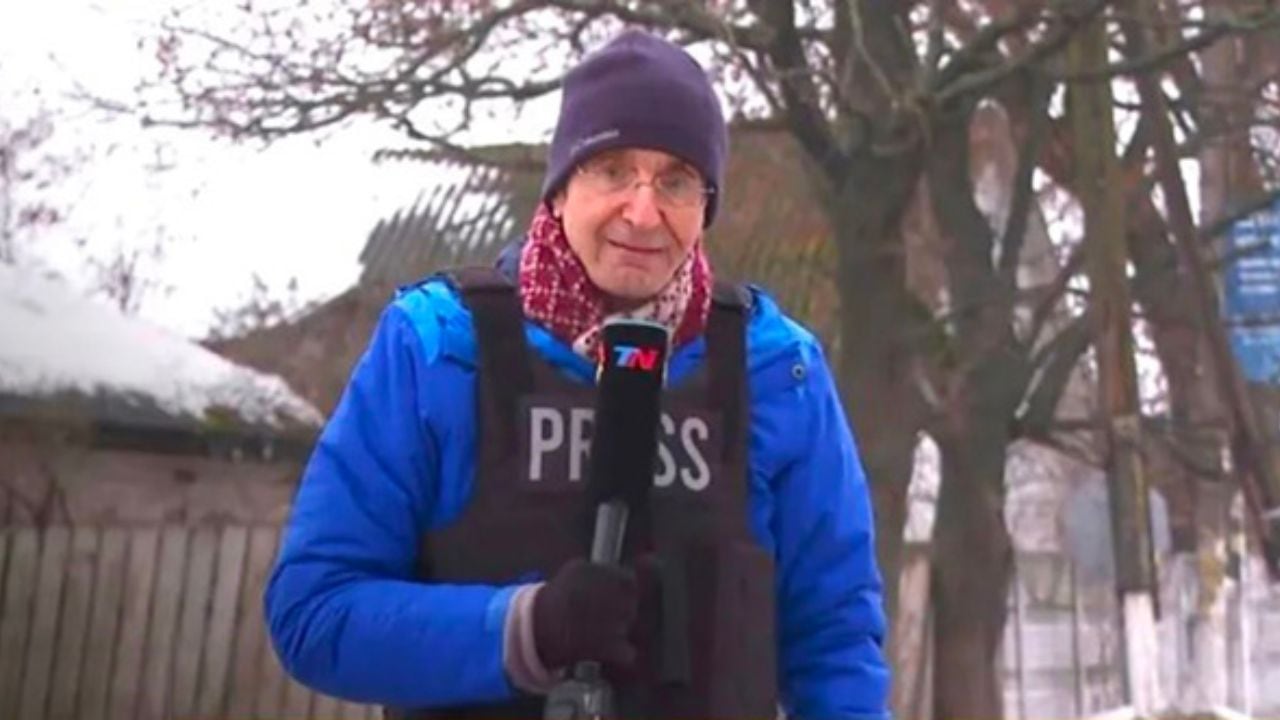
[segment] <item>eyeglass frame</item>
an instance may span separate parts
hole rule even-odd
[[[668,169],[655,174],[647,180],[641,178],[641,173],[634,163],[626,163],[628,180],[614,187],[592,187],[595,191],[605,195],[612,195],[636,191],[639,187],[648,185],[653,191],[655,198],[661,205],[681,209],[691,209],[705,207],[710,197],[715,196],[716,188],[708,183],[697,170],[685,165],[677,169]],[[659,178],[667,174],[693,175],[698,180],[698,188],[696,193],[690,195],[688,204],[683,204],[658,185]],[[575,166],[574,173],[598,180],[602,180],[602,176],[597,172],[593,172],[590,168],[602,165],[607,158],[598,156],[589,159]]]

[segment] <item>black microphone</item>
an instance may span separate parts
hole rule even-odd
[[[666,326],[646,321],[621,319],[609,321],[603,326],[597,375],[597,393],[587,477],[587,496],[597,509],[590,557],[593,562],[616,564],[620,562],[628,515],[647,500],[652,486],[657,452],[661,394],[666,378],[670,333]]]
[[[595,563],[620,565],[628,518],[632,510],[646,501],[653,482],[662,389],[665,383],[671,333],[665,326],[647,321],[617,319],[603,324],[597,370],[597,393],[587,479],[588,499],[597,507],[589,559]],[[571,678],[552,688],[543,711],[545,720],[598,720],[615,717],[613,692],[596,661],[576,663]]]

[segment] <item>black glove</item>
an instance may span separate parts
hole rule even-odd
[[[663,593],[662,586],[662,565],[656,554],[647,554],[636,558],[631,566],[636,574],[638,591],[638,604],[636,616],[628,637],[636,652],[636,658],[632,666],[606,668],[611,679],[623,682],[639,681],[655,678],[659,669],[662,628]]]
[[[638,611],[639,590],[636,572],[630,568],[592,563],[579,557],[568,562],[538,591],[533,604],[533,626],[535,645],[540,659],[547,668],[559,669],[584,660],[594,660],[610,666],[630,667],[635,660],[636,650],[629,636]]]

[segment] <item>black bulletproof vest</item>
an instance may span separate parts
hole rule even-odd
[[[751,296],[739,286],[716,284],[707,331],[707,360],[693,376],[664,392],[655,482],[647,508],[639,508],[628,524],[623,559],[655,552],[662,563],[662,619],[653,647],[637,676],[614,684],[621,718],[660,720],[769,719],[776,717],[774,570],[772,557],[753,540],[749,524],[748,472],[749,402],[745,356],[745,319]],[[459,518],[423,537],[419,566],[422,579],[433,582],[506,584],[551,577],[565,560],[588,554],[595,510],[588,498],[586,472],[595,389],[564,377],[527,347],[517,289],[502,274],[490,268],[468,268],[448,273],[472,314],[478,343],[478,455],[472,496]],[[433,718],[542,718],[543,698],[525,697],[501,705],[395,712],[395,716]]]

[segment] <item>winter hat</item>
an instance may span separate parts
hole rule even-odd
[[[680,47],[661,38],[636,30],[628,30],[585,59],[565,75],[559,118],[550,148],[542,195],[544,202],[561,190],[575,167],[592,156],[613,148],[640,147],[665,151],[687,162],[700,172],[713,192],[708,195],[704,224],[709,227],[717,209],[727,151],[727,134],[720,104],[701,66]]]

